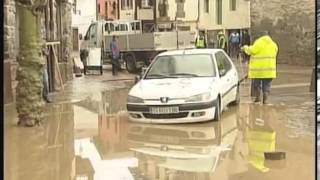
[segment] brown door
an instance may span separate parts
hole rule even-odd
[[[79,49],[79,41],[78,37],[79,37],[78,33],[78,29],[77,28],[73,28],[73,33],[72,31],[73,35],[72,33],[73,37],[73,51],[78,51]]]

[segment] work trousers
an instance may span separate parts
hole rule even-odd
[[[273,79],[269,78],[258,78],[256,79],[252,79],[253,90],[252,95],[252,96],[256,96],[258,92],[259,95],[262,89],[263,94],[269,94],[271,89],[271,83]]]
[[[113,58],[112,61],[112,73],[113,75],[117,75],[119,66],[119,58]]]

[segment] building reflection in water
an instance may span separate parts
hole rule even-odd
[[[82,120],[90,121],[94,124],[97,123],[96,130],[93,129],[80,138],[75,140],[75,149],[77,157],[81,158],[83,163],[86,163],[86,173],[83,173],[81,177],[91,179],[89,178],[100,179],[133,179],[127,167],[137,167],[137,159],[133,156],[133,152],[128,150],[127,133],[128,126],[126,113],[124,113],[128,89],[114,89],[116,90],[106,91],[101,93],[101,101],[90,99],[88,99],[84,102],[78,104],[90,111],[91,113],[97,116],[90,116],[95,119],[85,119],[82,114],[77,121]],[[93,169],[89,168],[89,163],[90,163]]]

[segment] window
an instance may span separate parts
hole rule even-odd
[[[152,5],[153,1],[154,0],[141,0],[141,7],[144,8],[150,8],[153,4]]]
[[[222,0],[216,0],[216,12],[217,12],[216,16],[217,20],[216,18],[217,21],[217,24],[222,24]]]
[[[90,35],[89,39],[94,38],[95,38],[96,31],[97,25],[96,24],[92,24],[92,26],[90,28]]]
[[[95,33],[96,24],[91,24],[88,29],[85,37],[86,39],[90,39],[92,34],[93,36]]]
[[[207,77],[216,76],[216,75],[211,55],[207,54],[189,54],[187,55],[177,55],[161,56],[156,59],[154,64],[151,67],[146,77],[147,79],[154,78],[161,78],[181,76],[202,77]]]
[[[218,69],[220,76],[222,76],[227,73],[227,72],[231,70],[232,66],[229,60],[225,55],[224,53],[220,51],[221,52],[217,52],[215,55],[216,60]]]
[[[124,10],[131,10],[133,7],[133,0],[121,0],[121,9]]]
[[[140,28],[140,23],[138,22],[132,22],[131,24],[130,22],[131,29],[134,31],[138,30],[139,32]]]
[[[236,11],[236,0],[229,0],[230,10],[231,11]]]
[[[120,24],[120,31],[128,31],[128,28],[126,24]]]
[[[140,22],[136,22],[135,25],[135,30],[140,30]]]
[[[205,1],[204,4],[204,11],[207,13],[209,13],[209,0],[203,0]]]
[[[115,25],[115,31],[120,31],[120,27],[119,26],[121,25]]]

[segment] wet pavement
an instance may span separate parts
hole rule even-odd
[[[223,113],[221,122],[211,122],[168,125],[146,124],[129,122],[125,104],[128,91],[132,85],[134,76],[123,72],[117,77],[111,77],[108,70],[104,76],[88,76],[74,79],[66,88],[64,92],[52,94],[55,103],[46,105],[46,120],[42,127],[30,128],[22,128],[16,126],[17,119],[14,105],[5,106],[5,180],[43,180],[128,180],[132,179],[141,180],[195,180],[209,180],[217,179],[224,180],[273,179],[296,180],[309,180],[315,179],[315,133],[314,93],[309,93],[309,84],[312,70],[307,68],[280,66],[278,79],[274,81],[270,100],[273,105],[267,106],[259,105],[250,103],[249,92],[249,80],[245,81],[241,87],[241,102],[239,106],[229,108]],[[267,160],[264,156],[264,152],[285,152],[285,159],[279,160]]]

